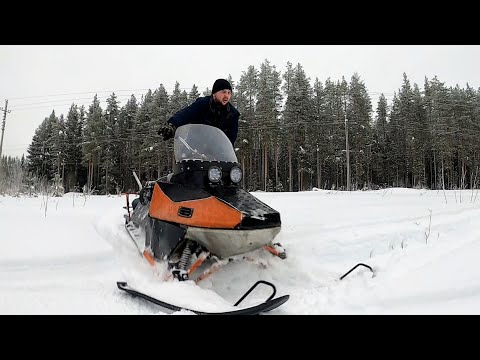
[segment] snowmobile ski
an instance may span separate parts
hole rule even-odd
[[[289,300],[289,295],[284,295],[280,297],[274,298],[273,297],[276,291],[274,285],[265,281],[261,280],[256,283],[243,295],[241,299],[233,305],[236,306],[249,295],[248,294],[259,284],[262,283],[269,285],[273,288],[273,294],[264,302],[257,305],[236,310],[221,312],[205,312],[191,309],[171,304],[152,297],[146,294],[132,288],[125,282],[117,282],[117,287],[135,297],[139,297],[167,309],[174,311],[179,311],[183,310],[190,311],[198,315],[258,315],[272,310],[277,308]]]

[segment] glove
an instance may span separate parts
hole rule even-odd
[[[176,131],[176,127],[169,123],[166,123],[168,124],[159,129],[158,134],[162,136],[164,141],[168,140],[174,137],[175,131]]]

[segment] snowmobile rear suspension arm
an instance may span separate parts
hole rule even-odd
[[[265,302],[267,302],[271,300],[275,295],[276,294],[276,290],[275,286],[271,283],[266,281],[260,280],[259,280],[233,305],[236,306],[240,304],[253,290],[253,289],[261,283],[265,284],[269,286],[273,289],[273,293],[271,295]]]

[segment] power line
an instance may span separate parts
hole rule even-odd
[[[91,100],[91,98],[77,98],[75,99],[66,99],[60,100],[48,101],[37,103],[21,104],[14,106],[14,110],[16,111],[29,110],[48,107],[61,107],[71,105],[73,104],[78,106],[87,105],[91,105],[92,101],[85,102],[83,101],[79,103],[78,101],[85,100]],[[128,95],[118,95],[117,98],[118,103],[121,104],[121,100],[118,99],[121,97],[129,97],[132,95],[137,96],[141,96],[144,94],[130,94]],[[97,99],[101,102],[105,102],[108,98],[104,98],[98,97]],[[31,105],[39,105],[37,106],[29,106]],[[53,104],[54,101],[58,104]],[[29,107],[23,107],[21,106],[28,106]]]
[[[68,96],[73,95],[80,95],[91,94],[106,93],[129,92],[145,91],[152,90],[151,88],[145,88],[141,89],[131,89],[109,90],[98,91],[78,92],[68,93],[56,94],[44,95],[40,95],[21,97],[11,97],[10,100],[17,100],[30,99],[46,97]],[[192,87],[179,87],[180,90],[190,90],[193,88],[193,84]],[[176,87],[164,87],[165,90],[174,90]],[[194,84],[197,88],[201,88],[195,84]],[[159,88],[155,88],[155,90],[157,89]]]
[[[41,108],[43,107],[68,105],[73,102],[74,103],[81,100],[89,100],[90,98],[84,98],[75,97],[75,98],[52,100],[48,100],[40,102],[33,102],[16,104],[13,106],[15,111],[20,110],[27,110]],[[132,95],[138,97],[142,97],[146,94],[137,92],[140,91],[147,91],[153,89],[133,89],[129,90],[122,90],[103,91],[106,92],[115,93],[117,98],[119,100],[119,104],[123,102],[119,98],[128,98]],[[65,96],[70,95],[93,94],[97,95],[101,92],[91,91],[92,92],[74,93],[70,93],[51,95],[46,95],[26,97],[22,97],[10,98],[10,100],[14,99],[18,100],[23,99],[29,99],[45,97]],[[97,96],[99,101],[106,101],[110,96],[105,95]],[[177,89],[184,90],[192,90],[192,88],[180,87]],[[165,90],[174,90],[175,88],[168,87],[166,88],[164,87]],[[126,92],[130,92],[127,94],[118,94],[118,92]],[[82,103],[81,105],[87,105],[92,103],[90,102],[86,103]],[[65,104],[55,104],[53,103],[65,102]],[[157,88],[153,90],[154,94],[159,88]],[[201,88],[197,85],[197,92]],[[29,105],[39,105],[41,106],[31,106]],[[45,105],[40,105],[41,104],[47,104]]]

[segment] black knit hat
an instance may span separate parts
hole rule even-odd
[[[232,92],[232,88],[230,84],[227,80],[223,79],[217,79],[214,83],[212,90],[212,94],[216,93],[218,91],[225,90],[223,89],[228,89]]]

